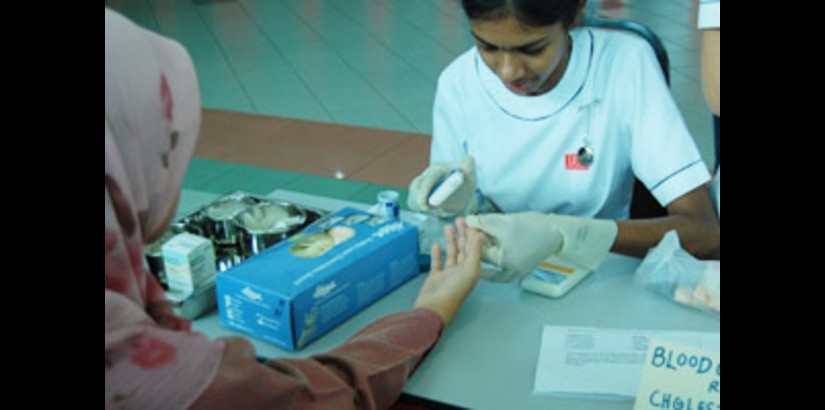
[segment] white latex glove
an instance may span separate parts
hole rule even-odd
[[[532,212],[509,214],[489,214],[470,216],[466,218],[467,224],[484,232],[488,237],[483,250],[483,260],[499,267],[501,271],[484,271],[484,278],[493,281],[510,281],[523,278],[536,268],[541,262],[551,256],[556,256],[587,269],[594,270],[600,265],[613,243],[617,233],[617,226],[614,221]]]
[[[476,211],[479,202],[476,197],[476,187],[475,164],[473,157],[468,156],[454,164],[436,163],[431,165],[412,181],[409,188],[408,205],[411,210],[431,213],[440,217],[449,217],[470,214]],[[464,175],[464,182],[440,207],[431,207],[428,203],[428,199],[435,186],[449,174],[454,169],[460,169]]]

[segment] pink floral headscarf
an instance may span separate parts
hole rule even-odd
[[[193,151],[199,128],[201,110],[197,83],[192,63],[187,53],[179,44],[138,27],[120,15],[107,9],[105,13],[105,357],[105,381],[106,407],[148,407],[160,403],[169,408],[182,408],[190,405],[215,375],[224,345],[189,332],[189,323],[174,315],[161,287],[144,266],[143,243],[166,228],[169,217],[175,210],[183,176]]]

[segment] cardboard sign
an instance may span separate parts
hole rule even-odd
[[[720,410],[720,352],[697,349],[665,341],[654,339],[649,346],[640,384],[635,403],[634,410],[650,409],[697,410]]]

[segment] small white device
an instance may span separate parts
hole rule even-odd
[[[526,290],[546,296],[556,298],[563,296],[571,289],[583,279],[591,273],[591,271],[580,267],[574,266],[566,262],[556,258],[551,257],[544,261],[532,272],[522,280],[521,286]]]
[[[432,207],[439,207],[454,193],[458,190],[464,182],[464,173],[459,169],[453,169],[450,173],[433,188],[428,198],[428,204]]]

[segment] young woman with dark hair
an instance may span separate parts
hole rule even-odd
[[[720,229],[708,192],[709,173],[673,99],[651,47],[642,39],[630,34],[580,26],[585,0],[462,0],[476,45],[455,59],[440,75],[435,101],[430,166],[410,184],[409,207],[443,216],[474,214],[482,203],[494,203],[501,213],[467,217],[469,224],[485,232],[490,239],[484,249],[484,258],[502,268],[498,273],[486,273],[488,279],[506,281],[524,277],[546,258],[557,255],[595,269],[609,251],[641,257],[670,230],[677,230],[684,248],[698,257],[714,256],[720,244]],[[628,220],[634,180],[639,179],[669,213],[664,218]],[[456,168],[465,173],[465,185],[436,208],[427,202],[434,187]]]

